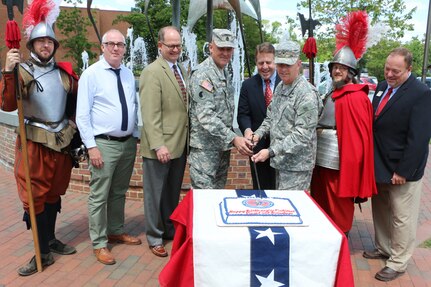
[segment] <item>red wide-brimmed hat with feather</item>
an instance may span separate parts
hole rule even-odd
[[[356,67],[357,65],[357,61],[362,57],[366,50],[367,37],[369,28],[368,19],[368,14],[364,11],[355,11],[351,12],[336,25],[336,48],[333,59],[328,65],[330,70],[332,70],[332,65],[336,63],[344,65],[350,68],[351,71],[356,75],[358,72]]]

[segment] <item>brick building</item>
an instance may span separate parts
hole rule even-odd
[[[96,9],[92,9],[92,13],[101,37],[106,31],[112,28],[118,29],[126,36],[127,33],[128,23],[122,22],[113,25],[113,22],[118,15],[127,14],[131,12],[119,11],[112,11]],[[7,48],[4,41],[5,37],[5,29],[7,20],[7,7],[4,5],[0,5],[0,40],[1,38],[0,47],[0,67],[3,62],[8,49]],[[88,41],[97,44],[99,41],[93,27],[89,26],[87,29],[87,37]],[[24,59],[28,57],[29,53],[25,46],[26,42],[23,32],[22,31],[21,36],[22,37],[20,50],[24,56]],[[56,54],[56,58],[59,61],[69,61],[71,60],[64,57],[65,53],[60,44],[60,46]],[[14,12],[15,20],[20,28],[22,29],[22,16],[16,7],[14,7]],[[57,28],[56,31],[56,36],[59,41],[65,38]],[[78,8],[80,11],[83,17],[88,17],[86,8]],[[65,7],[61,6],[61,10],[68,10],[73,9],[70,7]],[[27,1],[24,1],[24,12],[27,6]],[[96,47],[93,52],[99,53],[99,51]]]

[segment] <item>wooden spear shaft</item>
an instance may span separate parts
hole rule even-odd
[[[22,162],[24,168],[26,187],[29,208],[31,227],[33,237],[37,270],[40,272],[43,270],[42,265],[37,226],[35,210],[31,184],[30,172],[29,169],[28,156],[27,141],[23,110],[22,97],[21,89],[18,74],[18,64],[14,69],[15,84],[15,88],[17,101],[18,114],[19,128],[19,134],[21,142]]]

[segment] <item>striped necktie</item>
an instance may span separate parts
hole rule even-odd
[[[181,90],[181,91],[183,98],[184,103],[188,104],[187,103],[187,95],[186,88],[182,79],[181,80],[181,76],[179,74],[178,69],[176,65],[173,65],[173,69],[175,77],[178,83]]]

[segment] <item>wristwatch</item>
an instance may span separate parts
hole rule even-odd
[[[268,149],[269,153],[269,157],[272,158],[276,155],[275,154],[273,150],[269,147]]]

